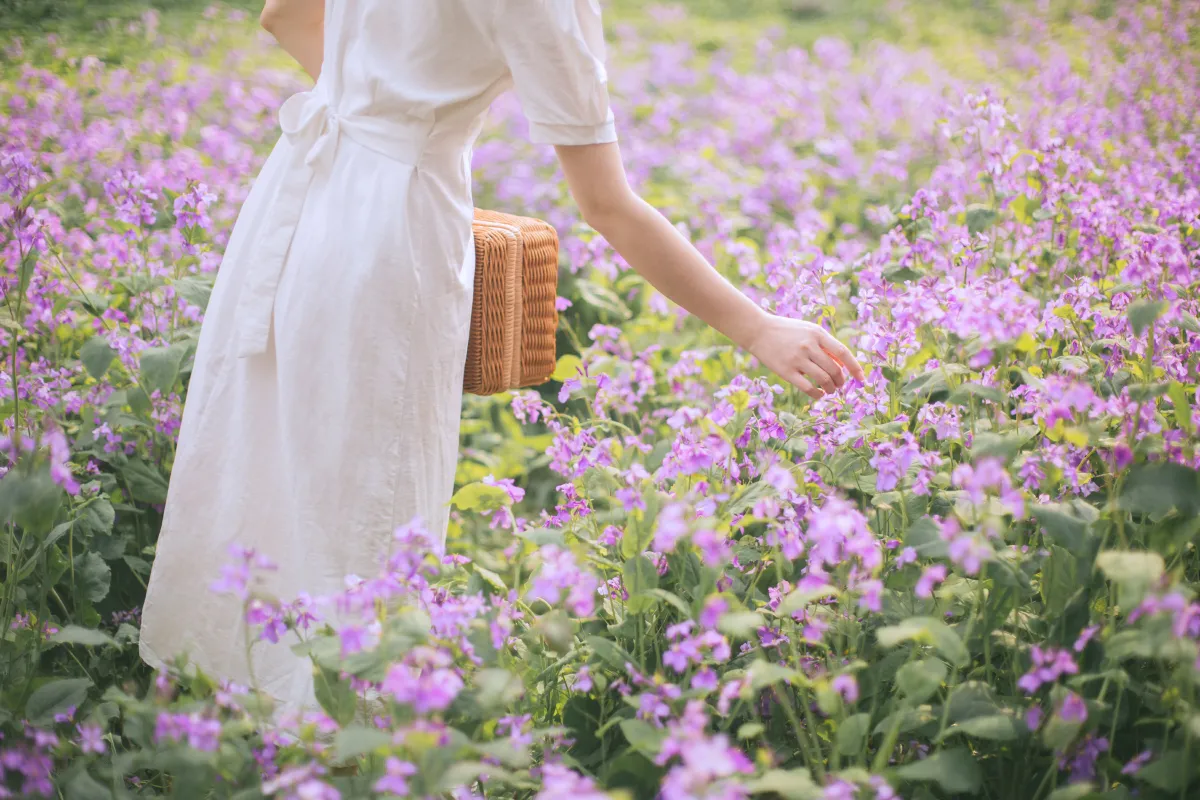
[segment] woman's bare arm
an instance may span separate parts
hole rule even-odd
[[[571,192],[586,222],[605,237],[624,259],[660,292],[756,356],[767,367],[814,398],[844,385],[843,365],[856,379],[864,380],[863,373],[852,352],[817,324],[776,316],[761,309],[717,272],[664,216],[636,195],[628,184],[617,144],[556,147]]]
[[[260,19],[261,24],[315,81],[319,76],[323,59],[324,0],[266,0]]]

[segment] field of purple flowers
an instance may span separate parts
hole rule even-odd
[[[965,77],[929,50],[824,37],[802,48],[770,28],[749,49],[671,37],[687,20],[680,7],[651,7],[651,25],[610,25],[611,84],[630,180],[754,298],[777,312],[823,323],[854,347],[868,372],[867,384],[813,403],[653,292],[577,215],[547,149],[527,145],[516,99],[502,98],[475,153],[477,205],[545,216],[563,237],[561,361],[553,384],[509,396],[465,399],[460,484],[446,554],[432,554],[418,525],[404,526],[379,574],[352,577],[339,598],[271,598],[254,589],[272,553],[235,552],[214,591],[237,592],[268,646],[311,655],[324,712],[269,728],[266,697],[180,669],[154,676],[136,658],[137,625],[200,321],[236,211],[277,132],[276,108],[299,83],[228,10],[214,10],[183,35],[158,32],[154,16],[127,34],[153,44],[144,60],[113,64],[61,43],[9,40],[0,67],[0,471],[0,797],[337,798],[341,797],[810,799],[1183,800],[1200,796],[1200,386],[1200,1],[1117,3],[1067,19],[1044,4],[1007,11],[1003,33],[974,54],[988,81]],[[333,606],[358,622],[334,629],[321,620]]]

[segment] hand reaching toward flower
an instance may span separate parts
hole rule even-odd
[[[818,399],[841,388],[847,379],[846,372],[854,378],[864,382],[865,374],[849,349],[820,326],[813,323],[767,314],[758,333],[746,347],[766,367],[813,398]]]
[[[627,181],[617,143],[556,147],[571,192],[588,224],[603,235],[624,259],[661,293],[754,354],[765,366],[815,399],[845,384],[844,368],[856,379],[864,380],[863,372],[849,350],[818,325],[768,314],[726,280],[664,216],[635,194]]]

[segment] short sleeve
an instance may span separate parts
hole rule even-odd
[[[606,52],[601,12],[597,0],[499,0],[495,25],[498,46],[512,76],[516,91],[530,126],[530,138],[535,144],[578,145],[614,142],[617,138],[609,97],[605,62]]]

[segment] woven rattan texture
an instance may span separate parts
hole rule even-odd
[[[556,365],[558,241],[554,228],[542,220],[476,209],[473,228],[476,254],[475,289],[464,379],[464,392],[488,396],[519,387],[537,385],[549,379]],[[514,341],[511,328],[515,320],[513,314],[519,314],[519,342]],[[515,370],[510,362],[518,354],[521,362]]]

